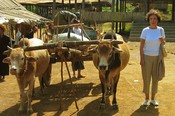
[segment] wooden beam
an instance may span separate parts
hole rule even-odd
[[[76,26],[83,26],[85,24],[83,23],[76,23],[78,24],[74,24],[64,25],[57,25],[53,27],[55,28],[68,28]]]
[[[65,41],[54,43],[49,43],[38,46],[31,46],[24,49],[24,51],[40,50],[43,49],[50,49],[57,48],[58,51],[58,49],[61,50],[67,50],[68,48],[79,47],[81,45],[86,45],[99,44],[100,40],[93,40],[89,41]],[[107,40],[109,41],[113,42],[111,43],[116,44],[120,44],[124,43],[122,41],[114,40],[111,41],[111,40]],[[104,39],[106,40],[108,39]]]
[[[93,12],[83,11],[82,9],[81,14],[82,16],[84,21],[92,22],[96,21],[97,22],[113,22],[111,21],[118,22],[126,22],[139,21],[137,20],[141,21],[144,21],[145,16],[144,12]]]

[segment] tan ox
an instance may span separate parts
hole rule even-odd
[[[20,92],[21,103],[20,104],[19,110],[20,112],[24,110],[25,96],[24,90],[28,85],[27,100],[27,112],[29,113],[33,111],[31,104],[32,99],[32,95],[34,88],[35,77],[39,77],[39,79],[41,90],[43,86],[42,83],[42,77],[43,75],[46,71],[49,65],[50,60],[50,56],[47,50],[39,50],[24,52],[24,49],[20,47],[18,48],[10,49],[10,57],[8,57],[3,60],[3,62],[11,64],[10,71],[11,74],[16,76]],[[35,38],[31,39],[24,39],[24,43],[23,40],[23,38],[19,43],[19,44],[23,44],[23,43],[28,46],[34,46],[43,45],[43,41],[39,39]]]
[[[118,104],[117,106],[116,96],[117,86],[120,75],[120,71],[124,69],[127,65],[130,56],[128,47],[126,43],[123,40],[122,36],[118,35],[117,36],[117,40],[123,41],[123,43],[121,44],[116,45],[116,47],[113,46],[113,42],[105,40],[100,42],[96,49],[96,51],[93,55],[93,62],[95,66],[99,71],[99,77],[101,82],[102,92],[102,98],[100,108],[103,106],[105,106],[105,95],[111,94],[110,93],[110,91],[113,91],[113,97],[112,104],[114,108],[118,110]]]

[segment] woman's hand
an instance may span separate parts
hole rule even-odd
[[[140,65],[143,66],[144,65],[144,61],[142,57],[140,60]]]
[[[161,38],[163,37],[159,38],[160,42],[164,44],[165,44],[166,40],[165,42],[165,38]]]
[[[144,53],[143,49],[144,49],[145,40],[143,39],[141,39],[140,44],[140,65],[143,66],[144,64]]]

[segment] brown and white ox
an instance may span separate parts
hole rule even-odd
[[[24,110],[25,98],[25,93],[24,89],[28,87],[27,96],[27,112],[29,113],[33,112],[32,105],[31,107],[32,96],[34,88],[35,77],[39,77],[39,80],[41,89],[41,91],[43,87],[42,82],[43,82],[42,78],[47,69],[49,65],[50,60],[50,56],[48,52],[48,50],[40,50],[28,51],[24,51],[24,49],[20,47],[16,48],[9,48],[10,54],[10,56],[3,59],[3,62],[11,64],[10,71],[11,74],[16,76],[16,77],[20,92],[20,97],[21,101],[19,109],[20,112]],[[25,38],[20,40],[19,45],[24,44],[28,46],[34,46],[43,45],[43,41],[39,39],[35,38],[29,39]]]
[[[116,97],[117,86],[120,76],[120,71],[121,71],[126,67],[129,60],[130,55],[129,53],[129,49],[127,45],[122,38],[123,37],[117,34],[117,40],[122,41],[122,44],[119,44],[115,47],[113,46],[113,42],[108,40],[104,40],[99,43],[93,55],[93,62],[95,66],[99,71],[99,77],[101,82],[102,92],[102,98],[100,106],[100,108],[105,106],[105,95],[111,94],[110,93],[112,90],[113,94],[113,98],[112,102],[113,108],[118,110],[118,107]]]

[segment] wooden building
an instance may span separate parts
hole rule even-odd
[[[111,2],[108,1],[110,0],[41,0],[15,0],[24,6],[29,10],[38,14],[44,17],[52,19],[56,11],[61,10],[67,10],[75,12],[76,11],[81,11],[79,10],[84,9],[86,11],[94,11],[95,8],[97,12],[98,11],[102,11],[102,7],[112,7]]]
[[[153,8],[159,10],[162,14],[163,15],[162,19],[164,23],[165,28],[167,28],[168,36],[168,40],[173,41],[174,41],[175,35],[172,30],[175,30],[175,26],[173,27],[175,20],[175,0],[42,0],[42,2],[39,1],[41,0],[16,0],[23,5],[28,9],[35,10],[34,12],[41,15],[42,16],[52,19],[54,15],[56,10],[62,9],[71,11],[81,11],[81,16],[86,23],[92,23],[96,22],[97,24],[100,23],[112,22],[112,29],[119,33],[125,30],[125,24],[130,23],[132,23],[132,29],[130,33],[131,38],[139,38],[140,31],[142,27],[141,26],[138,30],[138,25],[147,25],[145,24],[141,24],[144,23],[145,21],[145,15],[149,10]],[[103,9],[104,7],[110,9],[106,12],[104,12]],[[135,24],[138,31],[134,31],[135,27]],[[129,7],[134,7],[131,11]],[[139,22],[137,23],[143,22],[137,25],[136,23]],[[168,30],[172,29],[170,32]]]

